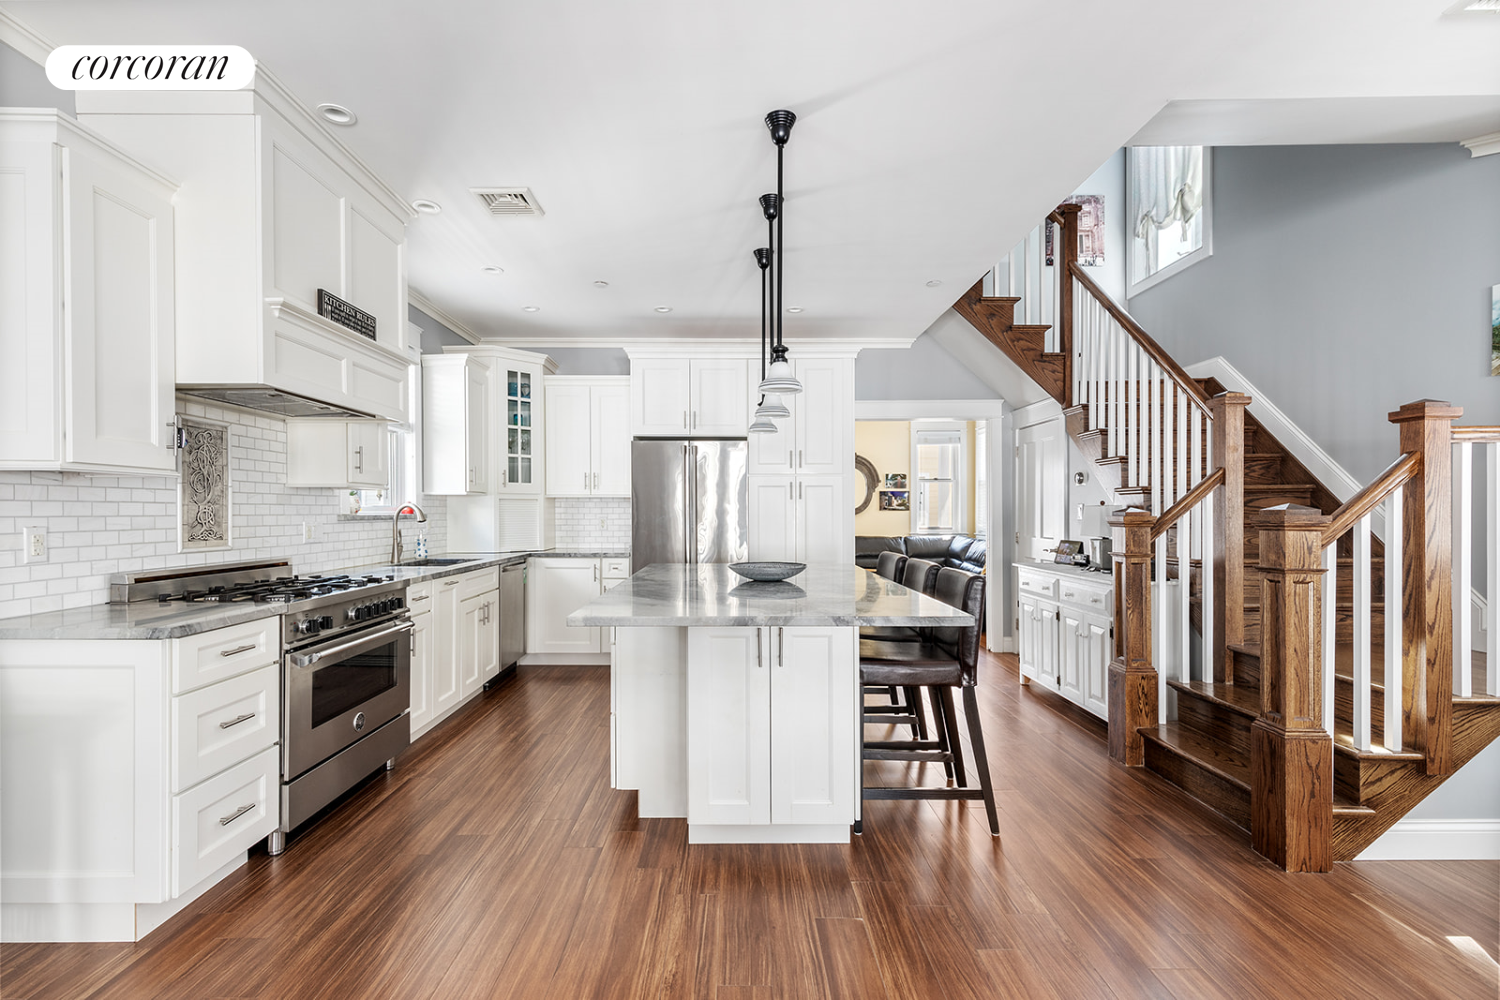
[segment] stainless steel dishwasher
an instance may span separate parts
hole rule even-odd
[[[499,618],[500,665],[502,671],[511,668],[525,652],[526,642],[525,627],[525,580],[526,562],[519,562],[502,567],[500,575]]]

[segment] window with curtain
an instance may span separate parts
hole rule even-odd
[[[1137,292],[1211,254],[1210,151],[1202,146],[1165,146],[1161,147],[1132,147],[1127,150],[1128,225],[1130,238],[1128,259],[1131,293]]]
[[[917,430],[914,435],[915,467],[916,476],[914,521],[916,533],[957,533],[964,530],[964,436],[962,430]]]

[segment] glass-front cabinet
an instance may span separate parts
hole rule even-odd
[[[517,367],[506,367],[504,381],[505,403],[504,409],[506,425],[504,437],[503,473],[501,479],[502,488],[522,488],[535,485],[539,480],[534,471],[535,437],[534,408],[539,410],[541,382],[531,370]]]

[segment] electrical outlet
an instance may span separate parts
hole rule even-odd
[[[599,527],[601,531],[607,530],[607,523],[606,518],[601,517],[599,520]]]
[[[46,562],[47,554],[46,531],[43,527],[33,526],[23,528],[22,563]]]
[[[302,541],[305,543],[313,541],[315,536],[314,525],[310,522],[302,522]]]

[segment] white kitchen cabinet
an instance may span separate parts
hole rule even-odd
[[[410,679],[410,723],[412,736],[414,740],[428,729],[432,718],[431,675],[437,654],[435,646],[437,631],[433,626],[432,601],[430,588],[419,588],[415,586],[408,589],[408,603],[412,610],[413,629],[410,634],[411,666]]]
[[[725,357],[698,358],[631,356],[631,432],[637,437],[739,437],[747,435],[751,408],[747,377],[749,363],[745,358]]]
[[[598,653],[603,651],[601,629],[595,627],[577,628],[566,625],[566,617],[601,594],[604,588],[600,560],[595,558],[540,557],[529,560],[527,579],[527,653]]]
[[[173,196],[177,186],[63,115],[52,111],[0,112],[0,304],[0,469],[45,469],[89,472],[168,473],[174,471],[174,371],[175,329]]]
[[[414,214],[408,205],[351,153],[262,67],[251,89],[232,91],[92,91],[77,98],[80,120],[126,148],[139,150],[184,184],[175,201],[176,381],[185,391],[234,402],[243,391],[289,393],[357,414],[408,422],[405,223]],[[320,288],[374,317],[374,339],[318,315]]]
[[[1022,678],[1038,682],[1098,716],[1107,718],[1107,677],[1109,661],[1113,658],[1112,587],[1107,577],[1068,567],[1017,566],[1018,602],[1018,656]]]
[[[488,578],[480,578],[477,573],[472,586],[465,584],[460,591],[459,680],[462,697],[467,697],[476,693],[499,673],[498,590],[498,571],[490,570]],[[464,593],[472,589],[479,589],[474,593]]]
[[[416,583],[408,588],[407,601],[412,613],[411,728],[414,741],[453,713],[499,674],[498,568],[488,568]]]
[[[433,615],[432,627],[436,629],[435,652],[429,672],[429,687],[434,721],[443,719],[461,702],[462,694],[460,659],[464,643],[463,625],[458,590],[462,578],[455,576],[434,581],[432,593]]]
[[[136,940],[154,927],[164,903],[203,891],[208,878],[232,863],[279,825],[280,645],[276,617],[173,640],[32,640],[0,642],[0,732],[7,734],[0,762],[0,937],[6,940]]]
[[[422,358],[423,459],[423,492],[431,494],[482,494],[488,490],[491,450],[488,446],[490,432],[491,370],[483,360],[462,354],[426,355]]]
[[[1061,607],[1056,618],[1058,654],[1057,687],[1058,693],[1071,701],[1082,704],[1084,683],[1083,677],[1086,667],[1087,647],[1086,640],[1088,632],[1083,623],[1084,615],[1076,609]]]
[[[753,474],[842,475],[852,470],[854,419],[853,362],[850,358],[797,358],[792,361],[793,374],[803,385],[803,392],[780,397],[792,416],[776,420],[777,432],[749,436],[748,470]],[[752,385],[758,382],[758,366],[750,380]]]
[[[848,477],[844,475],[793,476],[781,474],[747,476],[747,539],[749,559],[812,562],[853,562],[853,511],[848,499]]]
[[[630,496],[630,393],[628,377],[551,377],[546,378],[546,491],[548,496]]]
[[[783,825],[796,827],[848,825],[855,818],[858,772],[856,629],[835,627],[747,628],[689,628],[687,644],[687,811],[690,830],[701,841],[715,836],[701,827]]]
[[[384,488],[390,483],[390,425],[384,421],[308,418],[287,420],[287,485],[297,487]]]

